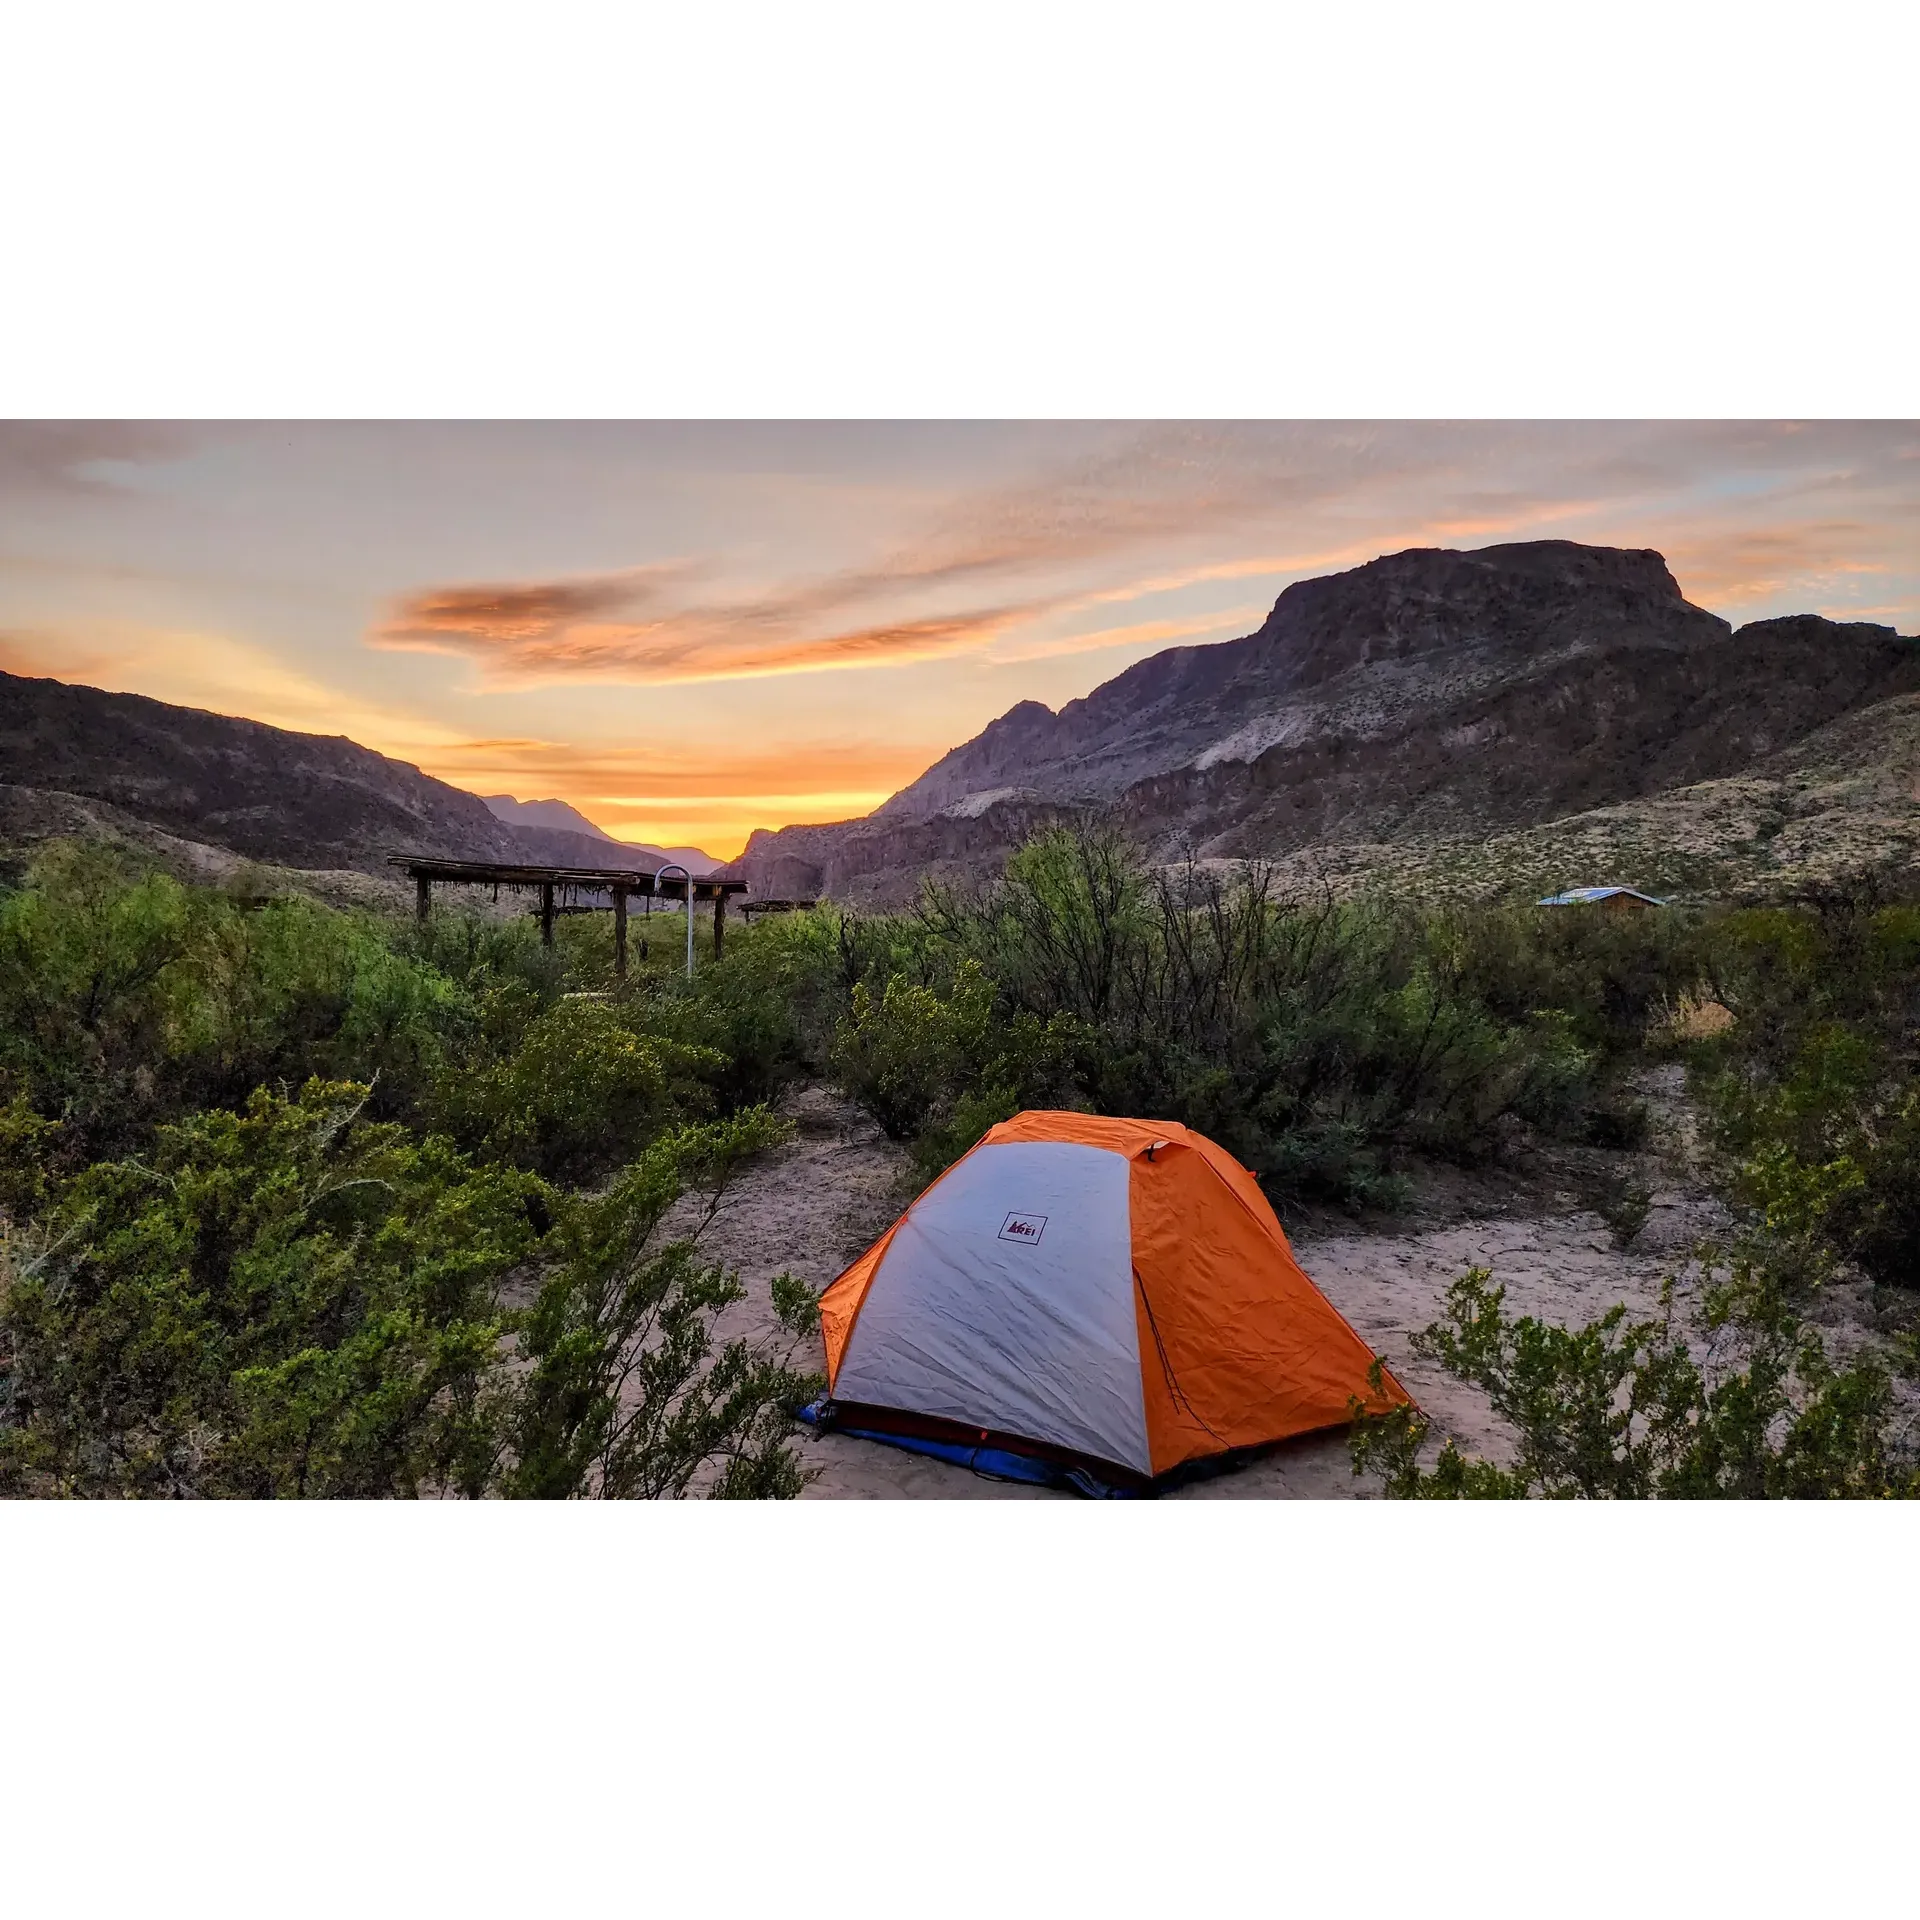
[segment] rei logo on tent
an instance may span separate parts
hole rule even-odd
[[[1037,1245],[1043,1233],[1047,1222],[1047,1216],[1015,1212],[1009,1212],[998,1234],[999,1239]]]

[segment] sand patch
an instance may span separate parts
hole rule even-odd
[[[1506,1177],[1436,1182],[1415,1218],[1376,1230],[1314,1220],[1289,1230],[1296,1253],[1311,1278],[1412,1392],[1432,1421],[1473,1453],[1502,1458],[1508,1442],[1483,1395],[1413,1354],[1409,1337],[1438,1317],[1448,1288],[1468,1267],[1487,1266],[1506,1287],[1509,1310],[1564,1324],[1584,1323],[1623,1301],[1636,1316],[1655,1312],[1666,1277],[1680,1275],[1682,1297],[1691,1288],[1688,1251],[1703,1237],[1725,1232],[1729,1217],[1692,1170],[1694,1139],[1675,1067],[1642,1083],[1656,1114],[1659,1149],[1634,1159],[1651,1191],[1646,1223],[1624,1248],[1608,1222],[1536,1172],[1528,1183]],[[707,1232],[705,1250],[740,1273],[749,1294],[718,1322],[719,1337],[779,1337],[768,1299],[769,1281],[783,1270],[821,1290],[884,1231],[906,1202],[907,1155],[862,1110],[810,1086],[784,1103],[798,1137],[741,1174]],[[796,1427],[798,1452],[813,1477],[804,1498],[1072,1498],[988,1479],[960,1468],[869,1441]],[[1166,1495],[1176,1499],[1351,1498],[1372,1494],[1373,1484],[1352,1475],[1344,1432],[1307,1437]],[[1866,1288],[1833,1289],[1813,1314],[1837,1354],[1875,1340]],[[796,1355],[796,1363],[824,1372],[824,1352],[816,1334]]]

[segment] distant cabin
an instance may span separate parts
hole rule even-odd
[[[1626,887],[1590,887],[1576,888],[1540,899],[1537,904],[1544,906],[1570,906],[1587,905],[1598,906],[1610,911],[1635,910],[1665,906],[1664,901]]]

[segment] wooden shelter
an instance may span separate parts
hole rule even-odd
[[[727,899],[747,892],[747,883],[739,880],[658,878],[654,870],[635,868],[597,868],[457,860],[402,853],[391,857],[390,863],[412,875],[416,885],[416,908],[421,920],[428,916],[434,884],[490,885],[517,893],[537,893],[543,943],[552,945],[555,913],[583,909],[582,894],[609,894],[614,920],[616,972],[624,978],[627,970],[628,902],[634,896],[684,902],[689,915],[699,903],[713,905],[713,951],[716,958],[722,953]]]

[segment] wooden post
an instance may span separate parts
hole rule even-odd
[[[726,904],[726,895],[723,887],[716,889],[714,904],[713,933],[713,957],[716,962],[721,958],[723,945]]]
[[[416,874],[416,907],[417,917],[422,923],[429,918],[431,881],[425,874]]]
[[[554,907],[554,883],[549,880],[541,882],[541,928],[543,944],[548,947],[553,945]]]
[[[612,891],[613,899],[616,975],[621,980],[626,979],[628,968],[627,931],[627,889],[617,885]]]

